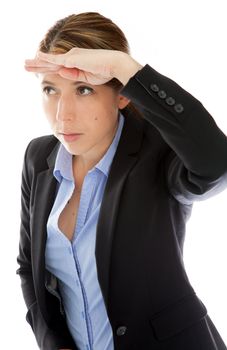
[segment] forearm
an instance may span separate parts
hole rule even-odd
[[[56,330],[51,329],[44,318],[41,312],[35,295],[32,277],[30,273],[26,273],[22,268],[18,269],[18,274],[20,275],[24,299],[28,309],[26,316],[26,320],[30,325],[36,338],[37,343],[40,349],[45,350],[51,350],[49,349],[57,350],[62,348],[67,349],[77,350],[77,349],[70,334],[66,325],[65,319],[59,314],[51,316],[49,313],[50,320],[53,318],[56,325]],[[51,312],[53,311],[53,308],[50,308]]]
[[[131,78],[121,92],[125,96],[137,105],[142,111],[146,120],[158,129],[164,139],[180,158],[187,169],[200,176],[209,177],[215,179],[224,174],[227,170],[227,139],[223,132],[218,128],[213,119],[198,100],[196,99],[172,80],[160,74],[147,65]]]
[[[121,52],[117,52],[114,60],[113,61],[113,76],[119,80],[123,85],[126,85],[130,79],[132,77],[140,70],[144,67],[143,66],[126,53]]]
[[[26,319],[30,325],[34,333],[38,345],[41,350],[52,350],[67,349],[78,350],[74,343],[68,331],[65,327],[61,327],[60,322],[58,325],[59,329],[58,331],[51,329],[43,318],[37,303],[34,303],[30,308],[26,316]]]

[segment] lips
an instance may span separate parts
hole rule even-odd
[[[80,135],[83,134],[79,132],[65,131],[58,131],[57,130],[58,134],[67,135]]]
[[[58,133],[63,136],[64,140],[67,142],[71,142],[75,141],[80,137],[82,137],[80,136],[84,134],[81,133]]]

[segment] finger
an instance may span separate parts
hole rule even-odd
[[[43,60],[37,59],[29,59],[25,60],[25,66],[28,67],[43,67],[52,68],[56,68],[58,67],[59,69],[59,65],[54,64],[47,62]]]
[[[78,78],[80,75],[80,71],[78,69],[74,68],[69,68],[61,67],[58,72],[59,75],[64,78],[72,80],[78,80]],[[81,79],[79,80],[84,81],[86,80],[82,80]]]
[[[57,65],[61,65],[64,66],[65,64],[66,57],[64,56],[67,54],[50,54],[44,53],[39,51],[37,54],[37,58],[44,61]]]
[[[25,60],[25,70],[29,71],[27,72],[42,73],[57,73],[60,67],[58,65],[54,65],[52,64],[39,59],[29,59]]]
[[[40,73],[53,74],[57,74],[59,70],[59,67],[55,68],[46,67],[28,66],[24,66],[25,70],[29,72]]]

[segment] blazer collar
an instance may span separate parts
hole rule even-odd
[[[48,320],[47,306],[44,305],[45,299],[45,247],[47,235],[46,228],[47,221],[55,199],[57,182],[53,175],[53,171],[56,157],[60,144],[61,143],[57,142],[46,160],[47,162],[46,168],[37,174],[37,179],[36,184],[34,205],[31,217],[31,255],[34,274],[34,285],[36,294],[38,300],[42,300],[42,303],[40,303],[40,307],[42,310],[43,316]]]

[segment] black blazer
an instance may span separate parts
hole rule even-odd
[[[143,115],[141,119],[125,111],[125,122],[120,141],[110,171],[103,199],[97,228],[96,255],[98,277],[112,328],[116,350],[218,350],[225,350],[225,346],[209,317],[206,308],[197,296],[187,277],[182,258],[186,222],[190,214],[193,201],[206,198],[222,190],[227,184],[227,138],[220,130],[202,104],[174,82],[146,65],[126,84],[121,93],[131,99]],[[56,190],[56,181],[52,174],[59,145],[58,141],[53,135],[33,139],[26,150],[23,170],[20,250],[18,260],[24,298],[28,308],[27,319],[33,330],[40,348],[46,350],[65,348],[77,349],[68,331],[56,278],[45,271],[45,261],[46,223],[55,198]]]

